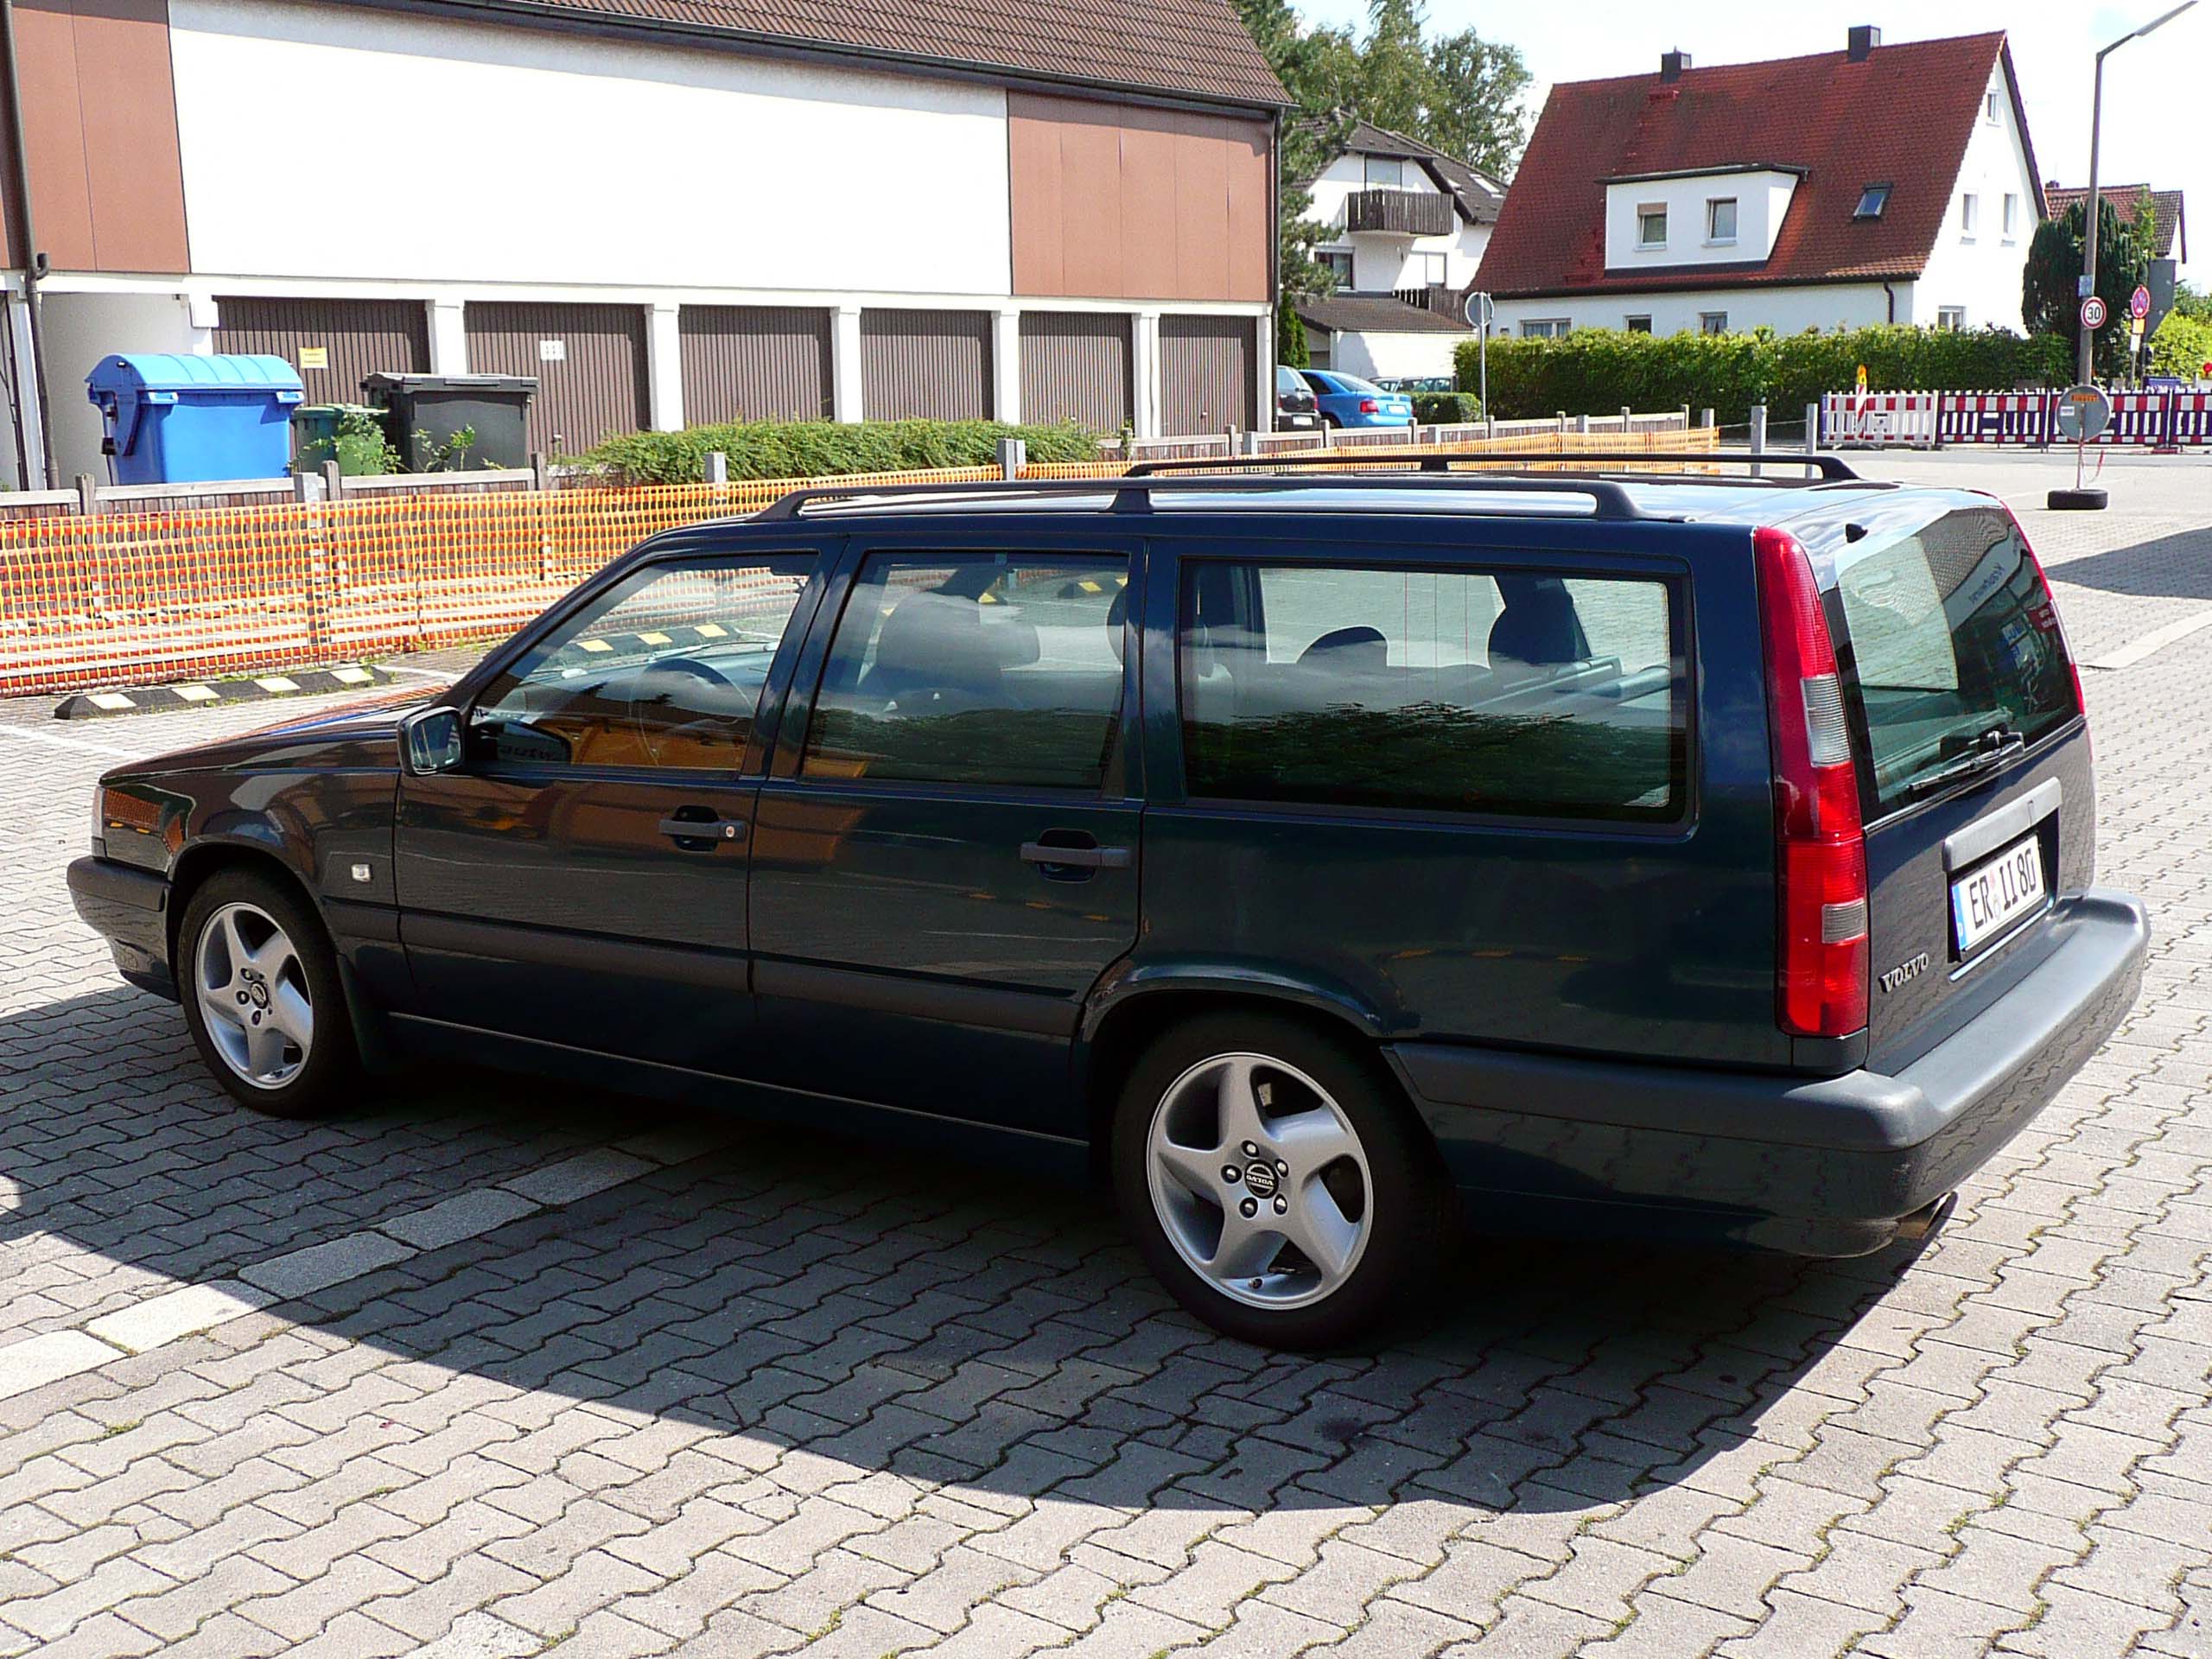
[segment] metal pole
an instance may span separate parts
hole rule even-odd
[[[4,50],[10,126],[15,162],[12,194],[16,197],[16,226],[29,337],[32,400],[40,426],[40,475],[35,481],[37,487],[50,487],[56,475],[48,393],[40,263],[32,202],[30,169],[22,113],[21,79],[13,0],[0,0],[0,52]],[[15,390],[19,444],[24,393],[19,376]],[[34,480],[27,475],[22,480],[25,487],[33,487]],[[23,454],[26,474],[30,457]]]
[[[2099,156],[2101,132],[2101,77],[2106,56],[2119,42],[2101,50],[2095,56],[2091,142],[2083,243],[2083,265],[2077,304],[2094,293],[2098,246],[2099,212]],[[2077,314],[2079,337],[2077,360],[2077,382],[2087,385],[2093,379],[2094,331],[2080,324]]]

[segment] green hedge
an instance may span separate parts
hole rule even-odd
[[[989,465],[995,461],[997,440],[1009,436],[1025,440],[1031,461],[1078,461],[1095,458],[1099,435],[1072,424],[1046,426],[913,420],[851,423],[825,422],[754,423],[696,426],[676,432],[636,433],[611,440],[574,459],[620,483],[649,484],[702,481],[705,455],[717,450],[725,454],[731,480],[801,478]]]
[[[1470,391],[1418,392],[1412,394],[1414,419],[1423,424],[1471,423],[1482,419],[1480,399]]]
[[[1559,413],[1712,407],[1722,423],[1740,423],[1758,402],[1784,420],[1825,393],[1852,389],[1859,364],[1867,367],[1869,390],[2010,390],[2017,385],[2065,385],[2070,378],[2067,341],[2057,336],[2027,338],[1999,330],[1949,331],[1879,325],[1853,331],[1777,335],[1766,330],[1712,336],[1685,333],[1665,336],[1583,328],[1554,339],[1493,338],[1488,346],[1488,384],[1492,413],[1500,419],[1539,418]],[[1478,385],[1478,346],[1471,340],[1456,351],[1456,378],[1462,390]]]
[[[2177,310],[2170,313],[2150,340],[2150,359],[2152,372],[2194,380],[2202,372],[2203,365],[2212,361],[2212,322],[2198,321]]]

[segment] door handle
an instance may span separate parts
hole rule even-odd
[[[740,843],[746,839],[749,830],[747,823],[742,819],[715,818],[694,819],[671,817],[661,820],[658,827],[660,834],[680,842],[705,842],[715,845]]]
[[[1020,855],[1024,861],[1039,866],[1092,869],[1122,869],[1131,866],[1131,849],[1122,847],[1065,846],[1032,842],[1022,844]]]

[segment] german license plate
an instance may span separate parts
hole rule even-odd
[[[2047,894],[2040,839],[2033,834],[2010,846],[1951,884],[1951,899],[1960,955],[1963,957],[2042,905]]]

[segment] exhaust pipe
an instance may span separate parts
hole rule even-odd
[[[1895,1236],[1899,1241],[1917,1244],[1928,1238],[1945,1224],[1956,1206],[1957,1194],[1954,1190],[1897,1223]]]

